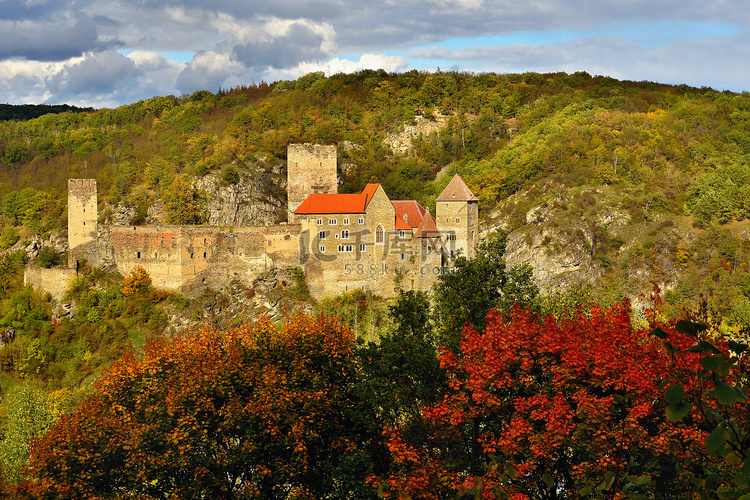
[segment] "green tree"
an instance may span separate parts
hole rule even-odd
[[[440,276],[434,287],[435,312],[434,317],[440,342],[452,349],[456,349],[462,328],[465,324],[469,324],[479,331],[484,329],[488,312],[496,308],[506,315],[510,314],[515,303],[522,307],[536,307],[536,299],[539,292],[532,279],[532,268],[525,264],[506,271],[506,264],[503,258],[506,242],[506,236],[501,234],[481,242],[475,249],[475,257],[471,259],[461,256],[455,259],[454,269]]]
[[[5,480],[15,484],[25,477],[20,472],[27,462],[31,438],[42,436],[53,423],[55,414],[54,405],[48,396],[26,384],[14,387],[3,399],[4,418],[6,422],[5,434],[0,442],[0,461],[2,465],[2,473]]]
[[[203,224],[206,220],[205,210],[206,202],[205,194],[192,186],[189,176],[184,174],[177,177],[164,192],[163,201],[166,212],[166,222],[169,224]]]

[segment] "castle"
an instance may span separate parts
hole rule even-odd
[[[33,269],[27,272],[27,281],[52,291],[61,291],[83,261],[95,266],[113,265],[124,276],[137,265],[146,269],[156,287],[181,291],[189,296],[197,296],[206,288],[221,289],[234,279],[249,285],[259,274],[271,268],[303,268],[311,293],[316,297],[360,288],[385,297],[394,295],[396,279],[405,288],[427,290],[450,264],[457,252],[472,257],[478,233],[478,200],[457,174],[436,200],[436,212],[434,217],[415,200],[390,200],[380,184],[370,183],[360,194],[339,194],[335,146],[293,144],[288,147],[287,163],[288,223],[273,226],[228,228],[204,226],[105,226],[98,223],[97,181],[89,179],[70,179],[68,187],[68,230],[69,246],[68,269],[58,270]]]

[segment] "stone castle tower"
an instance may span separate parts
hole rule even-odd
[[[287,151],[287,182],[288,204],[288,221],[292,221],[292,213],[311,194],[336,194],[338,190],[337,161],[337,151],[336,146],[315,145],[309,144],[289,144]]]
[[[443,234],[445,247],[450,257],[454,256],[459,249],[462,255],[469,258],[474,258],[474,247],[478,234],[478,199],[459,176],[455,175],[436,200],[436,221],[441,233]]]
[[[97,184],[95,179],[69,179],[68,184],[68,219],[69,267],[76,268],[83,259],[92,263],[98,261],[97,241],[98,225],[98,213]]]

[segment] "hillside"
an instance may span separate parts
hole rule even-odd
[[[340,192],[358,192],[370,179],[380,181],[392,199],[415,199],[434,210],[434,200],[452,173],[459,173],[479,197],[486,235],[500,227],[509,233],[508,261],[533,263],[538,284],[551,292],[579,282],[592,283],[596,297],[608,302],[649,293],[654,283],[666,290],[665,299],[675,307],[696,307],[704,298],[713,309],[737,325],[750,325],[750,303],[746,297],[747,247],[743,237],[750,203],[750,96],[712,90],[623,81],[577,73],[507,75],[365,71],[349,75],[310,74],[297,80],[182,96],[157,97],[115,109],[45,115],[31,120],[0,123],[0,176],[4,224],[2,244],[65,229],[65,182],[72,177],[96,177],[104,214],[119,213],[120,223],[145,224],[150,209],[175,222],[194,220],[162,202],[188,181],[213,173],[229,187],[240,180],[260,186],[265,211],[283,206],[286,145],[295,141],[339,145]]]

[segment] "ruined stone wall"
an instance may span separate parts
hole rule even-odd
[[[336,146],[330,146],[306,144],[289,144],[287,151],[287,185],[288,207],[288,220],[292,222],[292,212],[311,194],[335,194],[338,190],[337,163],[337,153]]]
[[[182,283],[182,250],[183,244],[180,226],[133,226],[131,227],[109,227],[112,244],[112,258],[119,272],[125,277],[135,266],[141,266],[150,274],[154,287],[178,290]]]
[[[97,239],[98,224],[97,187],[96,180],[90,179],[69,179],[68,184],[68,215],[69,267],[75,268],[78,262],[85,260],[91,263],[99,262]]]
[[[190,296],[199,295],[206,288],[219,289],[238,279],[249,286],[257,275],[273,267],[294,267],[299,265],[299,241],[300,225],[285,225],[280,226],[239,228],[232,230],[228,228],[201,226],[173,226],[117,227],[110,228],[113,253],[112,258],[119,272],[125,276],[136,266],[141,266],[150,274],[154,286],[181,291]]]
[[[71,281],[76,275],[75,269],[67,268],[56,268],[48,269],[36,267],[27,267],[24,272],[24,284],[30,284],[35,288],[40,288],[50,293],[55,300],[61,301],[65,292],[69,286]]]

